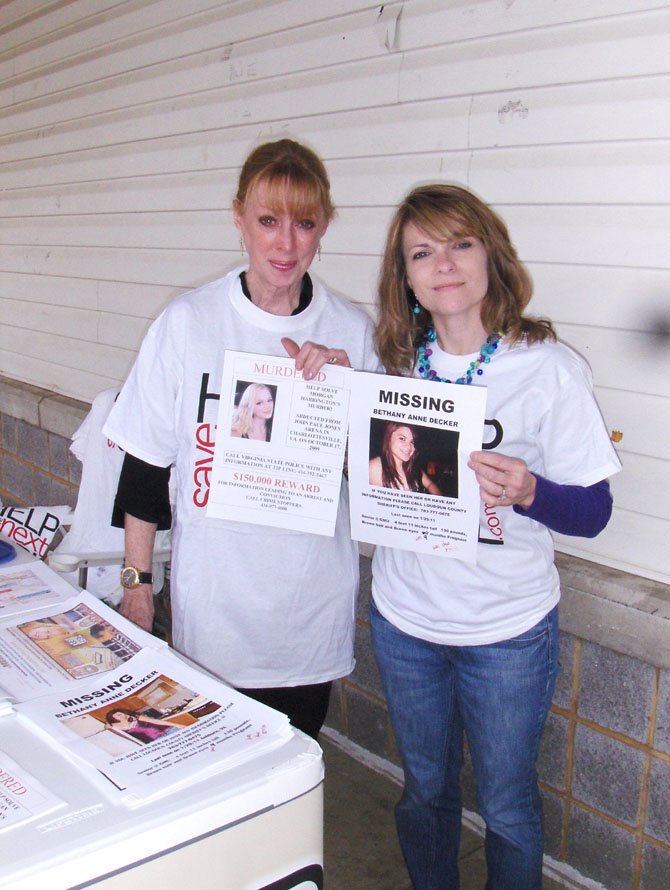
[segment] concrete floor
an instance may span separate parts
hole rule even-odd
[[[323,749],[326,769],[325,788],[325,890],[411,890],[411,886],[396,839],[393,808],[400,795],[400,788],[395,781],[364,766],[337,747],[322,735],[319,741]],[[487,879],[483,850],[483,838],[470,831],[464,829],[461,856],[461,890],[482,890]],[[565,890],[553,880],[545,879],[542,890]]]

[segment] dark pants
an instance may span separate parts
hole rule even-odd
[[[326,717],[332,685],[332,681],[323,683],[291,687],[248,689],[238,689],[244,694],[285,714],[289,717],[291,724],[313,738],[317,738]]]

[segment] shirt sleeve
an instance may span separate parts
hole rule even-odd
[[[528,417],[538,417],[537,428],[525,430],[524,434],[531,437],[539,452],[539,460],[526,460],[531,471],[562,485],[590,487],[620,471],[621,465],[594,395],[591,371],[585,360],[564,344],[554,342],[538,353],[543,359],[529,390],[529,399],[525,404]]]
[[[143,341],[135,362],[103,427],[103,434],[124,451],[155,466],[168,467],[176,461],[178,446],[176,411],[182,389],[183,373],[184,342],[189,323],[187,306],[178,297],[150,327]]]
[[[575,485],[563,485],[552,482],[535,473],[537,482],[535,497],[532,505],[526,510],[515,504],[513,508],[517,514],[525,516],[542,524],[560,534],[590,538],[597,536],[606,526],[611,515],[613,502],[608,481],[604,480],[586,487]]]
[[[170,529],[172,519],[169,492],[170,467],[158,467],[143,461],[126,452],[122,467],[112,515],[112,526],[123,527],[126,513],[144,521],[157,524],[157,531]]]

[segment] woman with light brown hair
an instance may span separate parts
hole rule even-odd
[[[535,764],[558,669],[557,604],[561,593],[550,531],[591,537],[605,528],[612,506],[607,477],[621,469],[593,396],[590,372],[584,360],[557,340],[551,322],[523,315],[532,294],[531,281],[499,216],[474,194],[458,186],[439,183],[416,187],[397,208],[389,229],[379,287],[378,352],[388,372],[422,377],[432,387],[453,383],[488,387],[483,449],[470,455],[469,464],[479,484],[482,506],[476,564],[377,546],[373,563],[372,640],[403,765],[405,789],[395,812],[398,834],[414,890],[458,890],[458,853],[461,818],[460,777],[465,732],[474,770],[479,811],[486,824],[487,885],[498,890],[540,890],[543,847],[541,809]]]
[[[503,221],[471,192],[458,186],[439,183],[429,186],[421,186],[410,193],[394,216],[388,233],[380,280],[382,307],[376,337],[379,353],[388,373],[403,373],[413,368],[416,360],[416,352],[431,324],[431,313],[411,296],[403,253],[403,239],[406,225],[411,225],[442,240],[446,213],[454,235],[459,232],[477,232],[477,238],[486,246],[487,291],[481,306],[481,324],[483,329],[490,332],[504,330],[509,342],[524,339],[528,344],[557,339],[550,320],[524,316],[523,312],[531,300],[533,288],[529,273],[519,259]]]

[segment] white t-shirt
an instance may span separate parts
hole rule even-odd
[[[476,566],[456,559],[427,556],[397,549],[377,547],[373,563],[373,597],[381,613],[399,629],[418,638],[446,645],[479,645],[509,639],[532,627],[557,604],[560,594],[558,573],[553,563],[553,541],[547,527],[516,512],[510,506],[482,505]],[[528,346],[525,342],[509,347],[503,339],[483,374],[472,383],[488,388],[484,447],[493,447],[501,454],[525,460],[530,470],[556,483],[590,486],[619,471],[620,465],[593,395],[590,369],[580,356],[564,344],[549,342]],[[476,356],[450,356],[432,343],[431,365],[442,378],[457,379]]]
[[[358,583],[358,553],[350,538],[346,484],[342,489],[335,535],[330,537],[206,517],[223,360],[225,349],[286,356],[280,339],[287,335],[300,344],[307,340],[346,350],[353,368],[374,371],[380,368],[374,351],[372,321],[364,312],[329,292],[316,280],[310,305],[296,316],[276,316],[259,309],[243,295],[238,268],[221,279],[175,299],[150,328],[136,362],[104,429],[107,436],[132,455],[157,466],[175,465],[177,500],[174,514],[171,589],[174,646],[230,684],[246,688],[288,686],[324,682],[348,674],[353,668],[354,606]]]

